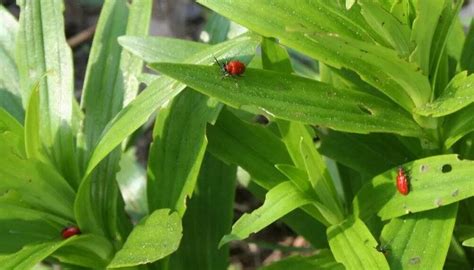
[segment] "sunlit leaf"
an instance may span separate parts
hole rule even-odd
[[[172,253],[178,248],[182,235],[182,229],[181,220],[177,213],[169,213],[169,209],[162,209],[154,211],[150,216],[144,218],[134,229],[128,237],[122,249],[118,251],[113,259],[108,266],[110,268],[117,268],[134,266],[148,263],[156,261]]]
[[[332,226],[327,230],[329,244],[337,262],[343,263],[346,269],[390,269],[384,255],[376,250],[377,242],[363,222],[356,218],[349,218],[340,224]]]
[[[387,248],[387,259],[390,265],[390,269],[442,269],[446,258],[456,218],[457,208],[457,204],[452,204],[438,209],[417,213],[401,218],[394,219],[384,227],[381,236],[381,244]]]
[[[405,196],[399,193],[397,190],[395,182],[397,171],[396,167],[373,178],[370,183],[366,183],[354,199],[354,212],[364,219],[376,213],[384,220],[405,215],[409,213],[414,213],[436,208],[459,201],[474,195],[474,189],[471,177],[474,172],[473,161],[465,160],[459,160],[456,155],[440,155],[417,160],[413,162],[403,165],[409,180],[409,194]]]
[[[229,78],[222,80],[217,66],[211,67],[199,65],[162,63],[150,65],[155,69],[184,83],[205,94],[216,98],[220,101],[233,107],[242,108],[248,107],[260,109],[268,113],[282,119],[326,126],[337,130],[361,133],[376,132],[392,132],[409,136],[415,136],[420,135],[420,128],[401,108],[390,102],[367,94],[346,89],[342,90],[323,83],[293,75],[249,68],[243,77],[236,80]]]

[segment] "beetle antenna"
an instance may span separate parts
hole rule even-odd
[[[215,61],[219,66],[220,67],[222,68],[222,66],[215,56],[213,54],[213,59],[214,57]]]

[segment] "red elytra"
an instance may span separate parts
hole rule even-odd
[[[221,63],[214,57],[216,63],[218,64],[222,71],[225,77],[230,76],[235,77],[233,76],[238,76],[242,75],[245,71],[246,68],[244,63],[241,62],[237,60],[232,60],[221,65]]]
[[[63,239],[66,239],[75,235],[81,234],[81,232],[79,228],[75,226],[71,226],[64,228],[61,233]]]
[[[245,71],[245,64],[237,60],[232,60],[227,63],[226,63],[224,67],[226,72],[233,76],[235,76],[243,74]]]
[[[409,185],[408,178],[403,168],[401,167],[399,167],[396,179],[396,183],[398,191],[403,195],[407,195],[409,192]]]

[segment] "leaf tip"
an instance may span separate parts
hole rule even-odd
[[[219,249],[226,244],[232,241],[239,240],[241,240],[242,239],[238,236],[234,234],[228,234],[223,237],[219,243],[218,247]]]

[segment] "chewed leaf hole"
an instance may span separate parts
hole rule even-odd
[[[366,106],[362,104],[359,104],[358,106],[360,110],[364,113],[368,114],[369,115],[373,115],[373,112]]]
[[[420,166],[420,171],[423,172],[427,172],[428,170],[428,166],[424,164]]]
[[[265,115],[260,114],[256,116],[255,115],[254,121],[259,124],[263,125],[267,125],[271,122],[270,121]]]
[[[452,171],[452,166],[450,164],[446,164],[442,166],[442,171],[443,173],[447,173],[451,171]]]

